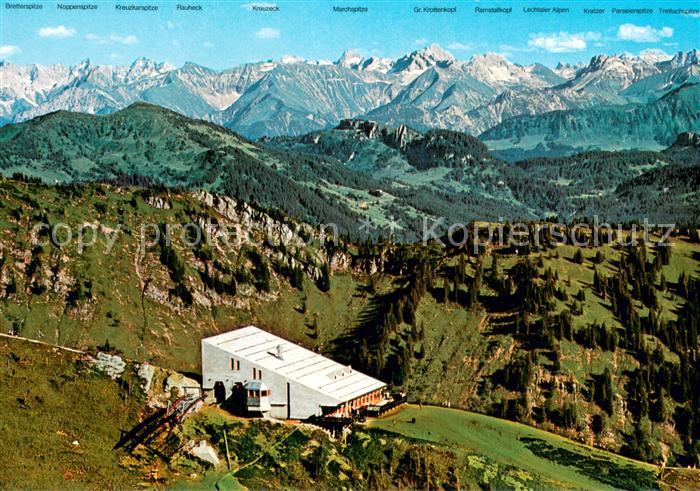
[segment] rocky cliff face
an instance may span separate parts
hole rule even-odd
[[[390,146],[397,149],[403,149],[412,140],[420,136],[420,133],[412,129],[405,125],[400,125],[396,128],[380,124],[374,121],[352,119],[348,119],[340,122],[336,129],[340,131],[353,131],[360,135],[370,139],[377,139]]]
[[[678,146],[687,147],[700,147],[700,134],[695,133],[691,132],[682,132],[678,137],[674,145]]]

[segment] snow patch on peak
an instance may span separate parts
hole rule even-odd
[[[387,59],[373,56],[369,58],[365,59],[360,67],[361,70],[366,71],[375,71],[383,73],[386,73],[394,67],[394,61]]]
[[[470,58],[469,62],[473,64],[510,64],[505,57],[497,53],[491,52],[486,52],[488,53],[474,55]]]
[[[537,87],[541,88],[553,85],[557,77],[550,69],[538,64],[523,66],[510,62],[501,55],[494,53],[488,53],[472,56],[464,65],[465,71],[477,79],[497,89],[516,86]]]
[[[337,61],[336,64],[341,67],[352,69],[358,69],[361,65],[365,58],[357,51],[353,49],[347,49]]]
[[[429,46],[422,49],[413,53],[416,53],[426,59],[433,60],[436,62],[443,61],[451,61],[455,60],[454,56],[450,53],[437,44],[434,43]]]
[[[435,43],[429,46],[412,52],[396,60],[391,70],[392,73],[400,74],[403,84],[411,81],[428,69],[439,64],[443,64],[455,62],[454,56]]]
[[[672,56],[659,49],[648,49],[640,52],[639,58],[648,62],[657,63],[669,60],[673,57]]]
[[[565,79],[571,79],[575,77],[578,71],[584,67],[585,65],[581,62],[574,64],[567,63],[560,61],[553,70],[556,74]]]
[[[301,57],[292,55],[283,55],[280,60],[280,63],[285,64],[293,64],[304,63],[305,59]]]

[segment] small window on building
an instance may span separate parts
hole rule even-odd
[[[230,369],[233,370],[240,370],[240,361],[233,358],[231,358],[230,361]]]

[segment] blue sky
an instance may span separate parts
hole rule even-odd
[[[150,2],[160,6],[159,12],[129,13],[114,11],[114,2],[92,1],[100,6],[96,12],[69,12],[57,10],[55,2],[45,2],[42,11],[6,10],[4,1],[0,7],[0,58],[16,63],[74,64],[86,59],[103,64],[127,64],[142,56],[179,65],[189,60],[218,70],[247,62],[279,58],[287,53],[310,59],[336,60],[347,47],[357,49],[364,54],[395,58],[422,46],[437,42],[462,60],[479,53],[494,52],[504,54],[512,61],[523,64],[539,62],[552,67],[560,60],[569,62],[588,61],[593,54],[628,52],[634,54],[650,49],[671,53],[700,47],[700,18],[696,16],[659,14],[657,6],[699,8],[697,1],[651,2],[620,0],[614,3],[576,0],[549,2],[538,0],[512,2],[485,0],[459,0],[454,2],[408,1],[298,1],[264,2],[281,7],[278,13],[252,12],[249,2],[224,1],[199,3],[205,8],[203,12],[177,12],[174,2]],[[543,15],[522,13],[522,6],[565,6],[571,8],[571,14]],[[651,7],[656,12],[652,15],[623,15],[610,13],[612,6]],[[413,13],[415,6],[456,6],[457,15]],[[474,14],[474,6],[513,6],[513,15]],[[368,14],[332,13],[333,5],[368,5]],[[604,15],[583,15],[583,7],[606,8]]]

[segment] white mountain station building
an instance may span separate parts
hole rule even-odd
[[[347,416],[353,411],[365,406],[378,404],[382,398],[382,391],[387,384],[375,379],[254,326],[243,328],[203,339],[201,343],[202,353],[202,385],[205,390],[224,387],[226,400],[234,393],[234,387],[245,387],[245,403],[248,410],[262,413],[278,419],[304,419],[320,415]]]

